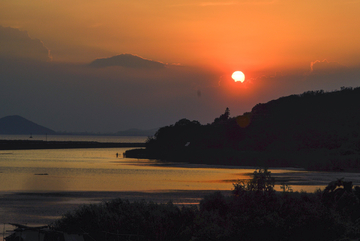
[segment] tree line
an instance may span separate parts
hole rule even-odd
[[[179,161],[214,164],[248,165],[267,166],[298,166],[313,170],[347,170],[360,168],[360,88],[344,88],[340,90],[331,92],[317,91],[309,91],[299,95],[292,95],[254,106],[251,111],[231,118],[229,108],[211,123],[204,125],[194,120],[182,119],[174,124],[160,128],[154,136],[148,138],[145,150],[135,150],[127,152],[125,156],[133,156],[157,159],[168,161]]]

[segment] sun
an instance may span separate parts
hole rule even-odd
[[[232,77],[236,83],[237,82],[240,81],[242,84],[245,80],[245,76],[243,72],[239,71],[235,71],[232,75]]]

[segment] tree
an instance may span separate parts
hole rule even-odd
[[[215,117],[214,123],[216,123],[228,120],[230,115],[230,111],[228,107],[227,107],[224,113],[225,114],[220,115],[220,117],[216,118]]]
[[[253,178],[246,182],[244,180],[240,180],[236,183],[232,184],[234,185],[233,195],[239,195],[243,192],[248,191],[253,191],[266,193],[270,193],[274,191],[275,179],[276,178],[271,177],[271,173],[267,168],[261,169],[262,168],[259,169],[254,171],[253,174]]]

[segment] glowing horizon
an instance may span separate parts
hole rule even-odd
[[[153,2],[145,0],[123,1],[108,0],[74,1],[19,0],[15,1],[2,1],[0,11],[0,60],[7,64],[0,65],[1,78],[5,80],[0,87],[1,117],[18,114],[57,131],[117,131],[129,128],[155,128],[174,123],[183,117],[208,124],[227,107],[237,116],[249,111],[254,105],[284,96],[319,89],[330,91],[346,86],[358,87],[360,76],[360,34],[358,30],[360,1],[272,1],[265,0],[220,2],[216,1],[204,2],[199,0],[191,1]],[[231,76],[235,69],[241,69],[246,75],[246,80],[242,84],[234,82]]]
[[[241,66],[254,70],[278,67],[287,68],[302,68],[314,61],[327,59],[348,66],[360,65],[360,61],[356,56],[360,51],[359,45],[360,35],[357,31],[349,31],[357,29],[356,21],[360,7],[360,2],[344,3],[332,3],[322,0],[315,3],[307,1],[295,3],[276,1],[254,1],[242,3],[236,2],[229,4],[204,4],[200,1],[186,1],[176,5],[172,3],[159,5],[138,1],[118,3],[112,0],[86,2],[56,1],[46,2],[39,0],[29,2],[23,0],[15,2],[4,2],[0,12],[0,25],[28,31],[31,37],[40,39],[53,53],[54,61],[69,62],[90,62],[97,58],[108,57],[124,53],[137,54],[143,57],[167,63],[180,63],[184,65],[199,65],[226,68]],[[316,9],[322,9],[321,17]],[[239,10],[243,16],[238,17]],[[326,9],[321,7],[327,5]]]

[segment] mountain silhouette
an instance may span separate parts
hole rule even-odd
[[[13,116],[7,116],[0,119],[0,134],[9,134],[7,135],[15,134],[26,135],[35,134],[33,135],[42,134],[56,134],[56,132],[48,128],[39,125],[20,116],[16,115],[11,115]]]
[[[93,61],[88,65],[91,67],[95,67],[100,68],[113,66],[117,66],[129,68],[140,69],[160,69],[165,68],[165,64],[160,62],[147,59],[141,57],[136,55],[128,54],[120,54],[122,55],[113,56],[113,57],[97,59]]]

